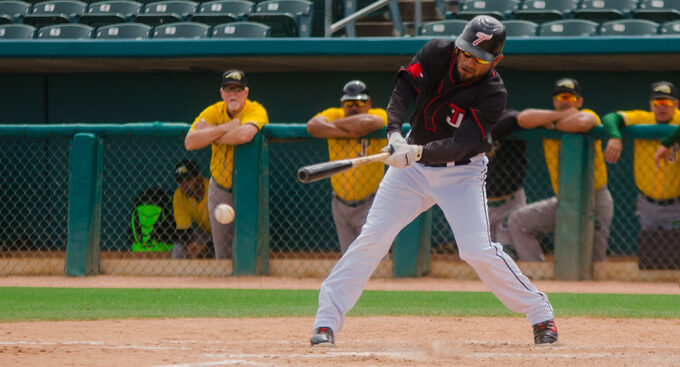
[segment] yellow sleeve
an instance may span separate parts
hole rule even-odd
[[[195,124],[202,119],[209,123],[210,125],[215,126],[223,121],[223,115],[221,112],[220,106],[224,104],[224,102],[219,102],[207,107],[197,116],[191,126],[190,131],[195,130]]]
[[[186,200],[183,194],[179,188],[175,192],[173,198],[173,211],[177,229],[189,229],[192,225],[192,221],[191,216],[186,207]]]
[[[319,116],[323,116],[327,118],[330,121],[332,121],[343,118],[345,117],[344,112],[345,111],[340,108],[329,108],[313,116],[315,117]]]
[[[647,124],[655,124],[655,118],[653,113],[649,111],[639,110],[632,110],[630,111],[617,111],[618,114],[623,117],[626,126],[630,125]]]
[[[257,102],[253,101],[248,101],[247,104],[248,104],[244,114],[242,116],[241,121],[241,125],[249,123],[255,125],[260,131],[263,126],[269,122],[268,116],[266,110],[262,105]]]
[[[379,108],[375,108],[377,109],[370,109],[368,113],[374,115],[379,116],[383,121],[383,126],[386,126],[387,124],[387,115],[386,110]]]

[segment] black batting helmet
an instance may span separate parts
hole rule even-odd
[[[500,21],[493,17],[485,15],[479,15],[469,21],[460,35],[456,38],[455,45],[458,49],[465,51],[476,57],[487,61],[491,61],[501,54],[503,49],[506,37],[505,27]]]
[[[353,100],[366,100],[370,99],[368,89],[365,83],[359,80],[353,80],[345,84],[343,88],[343,94],[340,101]]]

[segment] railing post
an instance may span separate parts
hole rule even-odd
[[[233,242],[233,275],[259,275],[268,273],[269,231],[269,188],[268,145],[262,133],[258,133],[249,144],[235,146],[234,163],[234,179],[233,188],[235,216],[235,236]]]
[[[101,206],[102,184],[102,162],[103,148],[100,138],[90,133],[77,133],[73,138],[69,159],[68,234],[66,253],[66,276],[76,276],[93,275],[99,273],[99,254],[101,234]]]
[[[555,256],[554,260],[555,276],[558,280],[588,280],[592,279],[593,264],[592,259],[592,252],[594,228],[594,217],[595,199],[593,182],[594,152],[593,144],[594,138],[583,134],[564,134],[562,138],[559,167],[559,182],[558,205],[555,234]]]

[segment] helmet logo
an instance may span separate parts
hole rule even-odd
[[[475,46],[479,45],[482,42],[486,40],[491,40],[493,36],[493,35],[481,32],[477,32],[475,35],[477,38],[471,43]]]

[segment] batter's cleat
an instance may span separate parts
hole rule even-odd
[[[313,336],[310,339],[311,346],[319,345],[320,346],[334,346],[334,334],[331,328],[327,327],[320,327],[316,329],[315,328]]]
[[[554,343],[558,341],[558,335],[554,319],[552,319],[533,325],[534,340],[535,344],[547,344]]]

